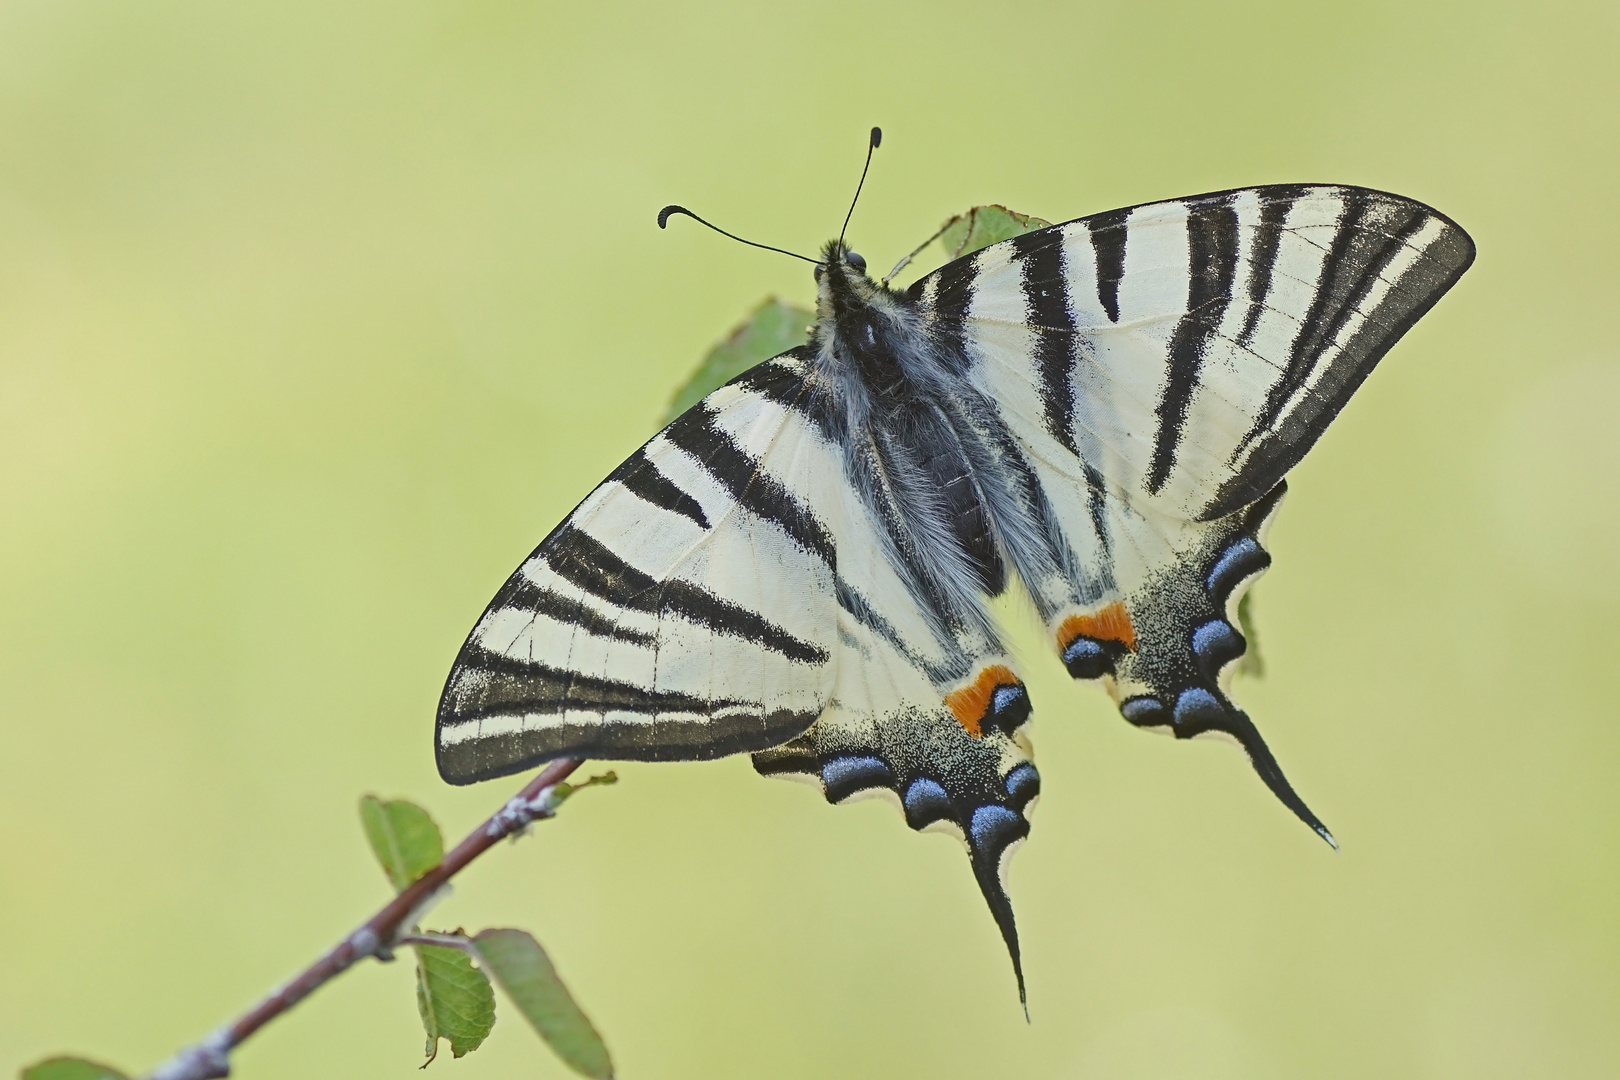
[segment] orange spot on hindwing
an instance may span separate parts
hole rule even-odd
[[[987,728],[1002,730],[1010,734],[1027,719],[1030,709],[1024,685],[1006,665],[994,664],[981,669],[968,684],[946,695],[945,702],[964,729],[975,738],[983,737]]]
[[[1090,679],[1112,672],[1115,657],[1122,652],[1135,652],[1137,645],[1136,633],[1128,611],[1122,602],[1114,601],[1094,613],[1072,615],[1065,619],[1058,628],[1056,638],[1060,654],[1072,677]]]

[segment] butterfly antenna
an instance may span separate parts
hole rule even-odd
[[[688,209],[679,205],[671,204],[660,210],[657,217],[657,222],[660,229],[666,229],[669,217],[678,214],[688,216],[703,225],[727,237],[750,246],[784,254],[817,265],[821,265],[820,261],[783,249],[750,241],[729,232],[707,221]]]
[[[880,128],[874,126],[870,132],[868,152],[856,193],[840,233],[839,242],[842,245],[847,227],[859,198],[874,150],[881,145],[882,133]]]

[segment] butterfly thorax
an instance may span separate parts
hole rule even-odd
[[[847,475],[877,521],[884,522],[899,565],[916,568],[914,592],[939,623],[974,633],[993,633],[980,598],[1001,593],[1007,579],[995,523],[975,476],[979,473],[973,430],[959,416],[964,397],[973,396],[949,358],[941,355],[914,300],[868,277],[861,259],[835,240],[827,245],[819,268],[817,318],[810,343],[820,404],[832,426],[843,433]]]

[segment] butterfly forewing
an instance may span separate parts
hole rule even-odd
[[[564,755],[644,760],[711,758],[780,743],[807,728],[826,705],[837,644],[832,541],[809,504],[820,478],[837,476],[836,461],[791,404],[802,387],[802,366],[784,357],[753,378],[769,392],[730,385],[707,398],[644,446],[588,497],[510,578],[470,635],[450,675],[438,713],[438,758],[445,779],[465,783],[516,771]]]
[[[1057,225],[993,246],[943,269],[915,288],[923,296],[947,298],[981,357],[993,349],[982,378],[997,401],[1103,474],[1122,497],[1198,521],[1222,516],[1260,498],[1301,458],[1390,346],[1457,280],[1473,259],[1472,242],[1449,219],[1412,200],[1359,188],[1287,185],[1224,192],[1152,204]]]

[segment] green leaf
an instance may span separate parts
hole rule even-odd
[[[396,891],[401,891],[442,861],[444,850],[439,828],[426,810],[407,800],[384,801],[368,794],[361,799],[360,813],[367,838],[378,860]]]
[[[500,928],[481,931],[473,940],[481,964],[561,1059],[575,1071],[594,1080],[606,1080],[612,1076],[612,1065],[605,1043],[564,986],[540,944],[525,931]]]
[[[583,782],[575,783],[561,782],[554,787],[554,795],[557,805],[581,790],[595,786],[611,786],[617,783],[618,779],[615,771],[610,770],[605,773],[592,776]]]
[[[694,373],[675,395],[664,423],[668,423],[713,391],[752,366],[806,342],[815,317],[813,312],[783,302],[769,297],[723,340],[712,348]]]
[[[1016,212],[998,204],[974,206],[965,214],[954,217],[947,222],[940,237],[949,259],[957,259],[987,246],[1052,224],[1041,218]]]
[[[110,1067],[73,1057],[61,1056],[43,1060],[20,1071],[20,1080],[128,1080],[126,1074]]]
[[[1258,678],[1264,675],[1265,666],[1259,650],[1253,612],[1251,605],[1253,592],[1245,592],[1239,602],[1238,613],[1239,630],[1246,642],[1246,651],[1240,659],[1236,670],[1238,674]]]
[[[454,1058],[459,1058],[478,1048],[491,1031],[495,1021],[493,990],[489,978],[473,965],[471,956],[462,949],[444,946],[417,945],[418,1005],[427,1039],[426,1050],[428,1063],[436,1057],[440,1037],[449,1040]]]

